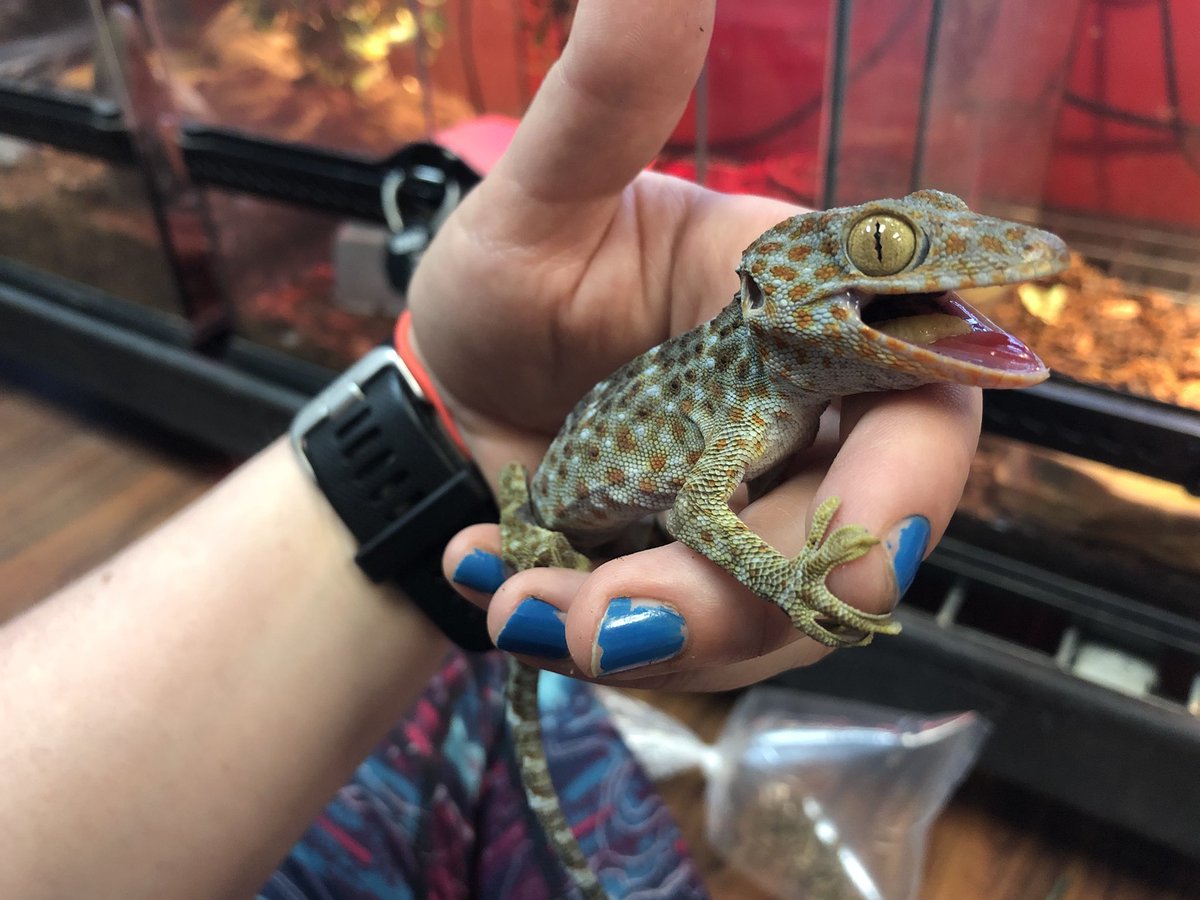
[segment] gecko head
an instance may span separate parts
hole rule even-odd
[[[1044,363],[1023,343],[989,321],[957,295],[959,289],[1016,283],[1051,276],[1069,265],[1069,253],[1060,238],[1034,227],[975,214],[956,196],[926,189],[905,197],[792,217],[766,232],[745,251],[739,268],[741,313],[748,327],[764,335],[778,354],[780,338],[792,344],[800,355],[810,358],[815,353],[835,367],[840,361],[878,369],[881,386],[905,372],[910,383],[949,381],[994,388],[1023,387],[1038,383],[1049,375]]]

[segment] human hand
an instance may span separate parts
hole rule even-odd
[[[647,348],[714,316],[734,295],[739,252],[759,233],[798,210],[775,200],[716,194],[686,182],[643,171],[677,122],[705,57],[715,3],[675,0],[646,4],[632,0],[582,1],[564,55],[551,72],[503,158],[443,227],[415,275],[410,293],[415,343],[483,472],[494,481],[502,466],[516,459],[533,469],[571,407],[593,384]],[[848,397],[822,439],[798,459],[781,485],[739,511],[749,526],[788,556],[799,551],[813,508],[828,495],[843,499],[839,520],[863,525],[885,542],[828,578],[833,593],[869,612],[888,609],[954,511],[979,434],[980,392],[946,385],[905,392]],[[726,689],[819,659],[828,650],[794,630],[781,610],[748,592],[718,567],[677,543],[613,559],[590,574],[539,568],[512,576],[491,595],[466,588],[465,595],[489,606],[490,633],[497,636],[524,599],[536,596],[564,614],[569,660],[527,659],[555,670],[596,677],[596,636],[614,598],[648,598],[668,605],[653,638],[679,645],[675,656],[611,677],[625,683],[696,690]],[[474,550],[499,553],[496,525],[466,528],[448,546],[443,564],[451,576]]]

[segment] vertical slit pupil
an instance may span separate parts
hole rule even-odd
[[[883,242],[882,235],[884,229],[881,222],[877,221],[874,224],[874,235],[876,254],[878,260],[882,263],[883,257]]]

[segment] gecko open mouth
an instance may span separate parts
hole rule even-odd
[[[1026,345],[994,324],[967,304],[953,291],[937,293],[899,294],[860,294],[855,297],[861,322],[873,330],[946,357],[990,369],[1016,373],[1039,373],[1045,370],[1044,364]]]

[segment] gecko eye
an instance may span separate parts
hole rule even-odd
[[[912,260],[916,250],[917,241],[915,227],[905,220],[893,215],[878,213],[865,215],[851,228],[846,244],[847,253],[852,264],[864,274],[875,277],[893,275],[903,271]]]
[[[762,309],[765,304],[765,297],[762,290],[749,274],[742,273],[740,294],[743,313],[756,311]]]

